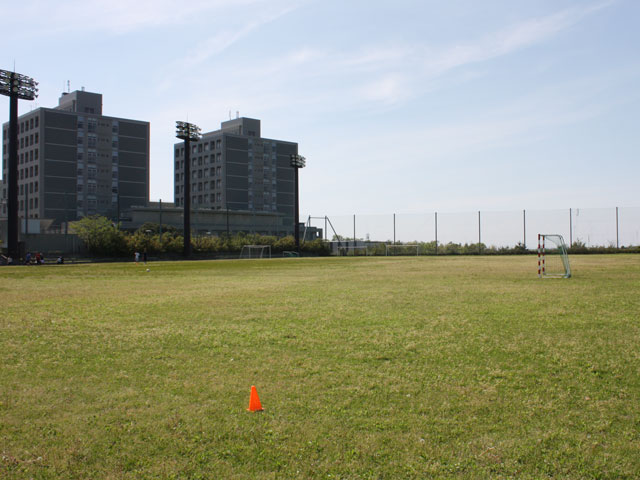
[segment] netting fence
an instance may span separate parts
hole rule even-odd
[[[306,224],[323,230],[323,238],[327,240],[363,241],[392,243],[435,242],[439,245],[454,244],[483,244],[489,247],[511,247],[522,245],[530,249],[537,248],[537,233],[556,233],[562,235],[570,245],[581,244],[587,247],[627,247],[640,245],[640,207],[615,207],[611,208],[577,208],[552,210],[482,211],[454,213],[440,212],[430,212],[422,214],[348,215],[307,216]]]

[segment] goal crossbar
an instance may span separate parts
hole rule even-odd
[[[241,250],[239,258],[242,259],[268,258],[271,258],[271,245],[244,245]]]

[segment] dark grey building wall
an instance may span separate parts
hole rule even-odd
[[[132,206],[143,206],[147,204],[149,193],[149,123],[100,115],[101,95],[78,91],[79,96],[72,94],[62,96],[60,108],[53,109],[41,108],[21,116],[18,121],[26,124],[38,117],[40,121],[20,136],[25,138],[25,147],[19,149],[19,155],[24,153],[25,158],[35,152],[34,159],[19,166],[24,170],[25,178],[19,182],[26,188],[35,187],[34,192],[25,198],[38,204],[37,208],[29,209],[30,218],[37,210],[37,218],[54,219],[54,227],[67,220],[73,220],[86,213],[96,213],[114,218],[118,215],[117,208],[119,202],[121,212]],[[71,111],[77,98],[83,102],[76,101],[75,106],[90,105],[93,113],[81,110]],[[26,146],[27,137],[37,137],[37,141]],[[31,174],[33,167],[35,175]]]

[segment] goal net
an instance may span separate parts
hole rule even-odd
[[[360,246],[339,246],[337,250],[339,256],[367,256],[368,254],[367,246],[362,245]]]
[[[271,245],[244,245],[241,250],[239,258],[242,259],[271,258]]]
[[[419,256],[419,245],[415,244],[386,244],[385,246],[386,256],[397,256],[401,255],[406,256]]]
[[[567,247],[562,236],[557,234],[538,234],[538,275],[540,278],[549,277],[571,278],[571,273],[567,251]]]

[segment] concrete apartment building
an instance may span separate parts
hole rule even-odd
[[[294,220],[294,172],[290,164],[290,155],[298,152],[298,143],[262,138],[260,120],[242,117],[222,122],[220,130],[205,133],[200,141],[191,143],[191,206],[194,211],[199,209],[250,212],[256,215],[273,217],[272,223],[279,224],[279,233],[292,233]],[[184,206],[184,143],[176,143],[174,147],[174,202],[176,207]]]
[[[116,219],[133,206],[146,206],[149,198],[149,123],[145,122],[102,115],[102,94],[83,91],[63,93],[56,108],[39,108],[19,116],[18,161],[19,181],[19,217],[44,221],[31,223],[50,225],[54,230],[64,224],[87,215],[98,214]],[[2,165],[3,171],[1,213],[5,218],[8,183],[8,122],[3,127]]]

